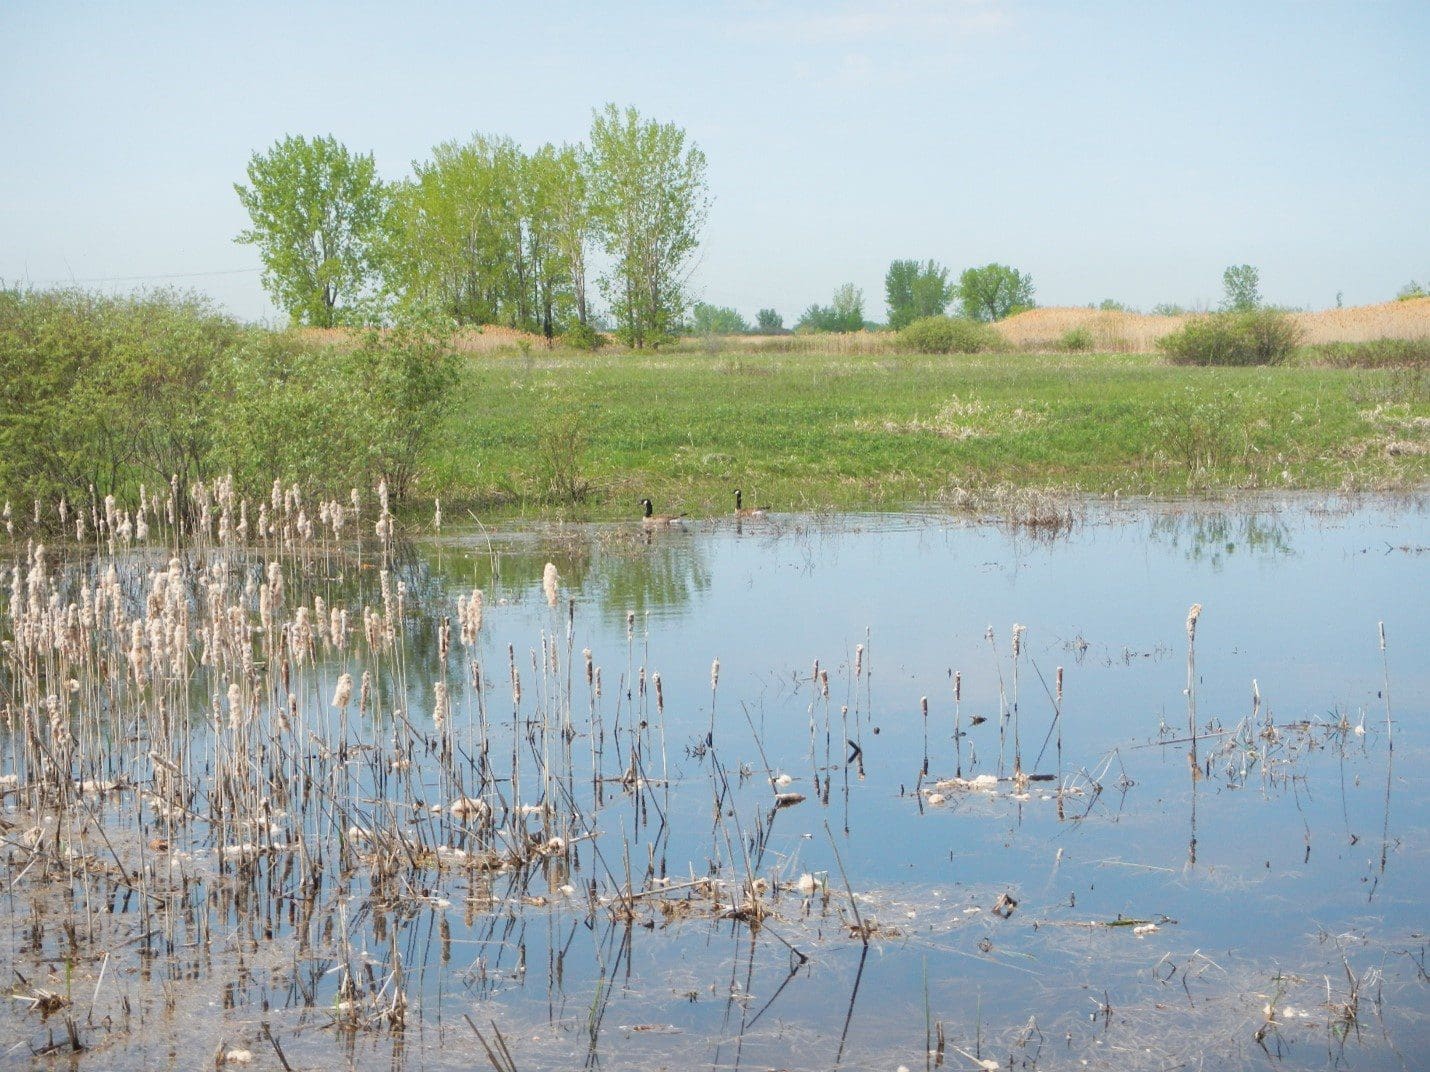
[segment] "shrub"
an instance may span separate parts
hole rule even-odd
[[[1301,339],[1302,330],[1287,314],[1275,309],[1257,309],[1245,311],[1211,314],[1194,318],[1179,331],[1158,340],[1158,346],[1173,364],[1212,365],[1259,365],[1280,363],[1290,356]]]
[[[1077,327],[1068,330],[1061,336],[1059,344],[1061,349],[1071,352],[1078,352],[1090,350],[1094,345],[1094,339],[1092,333],[1085,327]]]
[[[1430,367],[1430,338],[1408,339],[1382,338],[1357,343],[1339,342],[1316,344],[1302,347],[1297,356],[1306,363],[1329,365],[1339,367]]]
[[[137,496],[138,484],[163,485],[175,474],[183,485],[203,474],[218,416],[212,403],[212,375],[218,359],[241,335],[238,326],[201,297],[165,291],[132,297],[112,297],[76,290],[34,291],[0,290],[0,494],[19,499],[67,497],[73,503],[110,494]]]
[[[919,353],[978,353],[1002,348],[1002,337],[990,326],[965,318],[941,316],[919,318],[899,332],[897,337],[900,347]]]
[[[562,338],[563,344],[570,348],[583,351],[593,352],[606,345],[610,341],[607,337],[589,325],[579,323],[574,325],[565,332]]]

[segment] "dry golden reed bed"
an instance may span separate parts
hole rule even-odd
[[[1021,349],[1057,349],[1065,332],[1082,327],[1093,335],[1095,350],[1142,352],[1154,351],[1158,339],[1185,326],[1191,315],[1159,316],[1078,308],[1047,307],[1034,309],[1011,317],[994,325],[1009,342]],[[1430,297],[1372,305],[1290,314],[1304,332],[1304,343],[1363,342],[1380,338],[1414,339],[1430,337]]]
[[[1040,307],[1021,313],[993,325],[1014,348],[1027,351],[1061,350],[1063,336],[1079,327],[1091,333],[1095,352],[1154,353],[1158,339],[1182,328],[1195,314],[1161,316],[1073,307]],[[1303,343],[1365,342],[1376,339],[1430,339],[1430,297],[1362,306],[1290,314],[1303,330]],[[722,336],[715,342],[720,348],[773,353],[871,354],[897,352],[896,336],[889,332],[862,331],[842,334],[748,335]],[[465,328],[456,335],[456,347],[463,352],[480,353],[510,350],[524,342],[534,348],[547,346],[545,337],[507,327],[488,325],[481,328]],[[350,328],[304,328],[295,330],[306,340],[334,344],[350,341],[356,333]],[[694,339],[684,345],[699,345]]]

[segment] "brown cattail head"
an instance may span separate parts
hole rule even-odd
[[[559,580],[557,568],[549,561],[545,566],[543,573],[543,588],[548,605],[554,607],[557,603],[559,595]]]
[[[353,690],[353,680],[350,673],[343,673],[338,680],[332,701],[331,706],[340,710],[345,709],[350,703]]]
[[[1186,620],[1186,628],[1189,641],[1194,641],[1197,624],[1198,619],[1202,611],[1202,605],[1199,603],[1193,603],[1190,608]]]
[[[1057,702],[1061,703],[1063,696],[1064,669],[1061,665],[1056,668],[1056,698]]]

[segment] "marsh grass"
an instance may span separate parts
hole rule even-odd
[[[493,356],[466,363],[451,416],[428,460],[444,499],[512,511],[552,511],[550,466],[539,433],[571,399],[581,400],[581,478],[590,488],[577,516],[626,517],[640,498],[650,497],[672,512],[722,516],[732,487],[743,487],[779,513],[825,509],[886,508],[938,500],[956,489],[1008,484],[1035,490],[1122,495],[1276,487],[1389,488],[1418,486],[1430,473],[1425,454],[1391,444],[1424,443],[1428,433],[1414,422],[1430,415],[1424,392],[1404,399],[1407,435],[1388,436],[1366,413],[1402,390],[1406,369],[1268,368],[1172,368],[1149,356],[1122,355],[922,357],[909,355],[799,354],[562,355],[558,350],[527,378],[519,357]]]

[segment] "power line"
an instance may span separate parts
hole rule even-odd
[[[59,277],[46,280],[35,280],[25,279],[27,283],[44,285],[70,283],[95,283],[140,281],[164,279],[180,279],[258,273],[260,268],[221,270],[185,273],[163,273],[159,274],[111,277],[97,277],[81,278]]]

